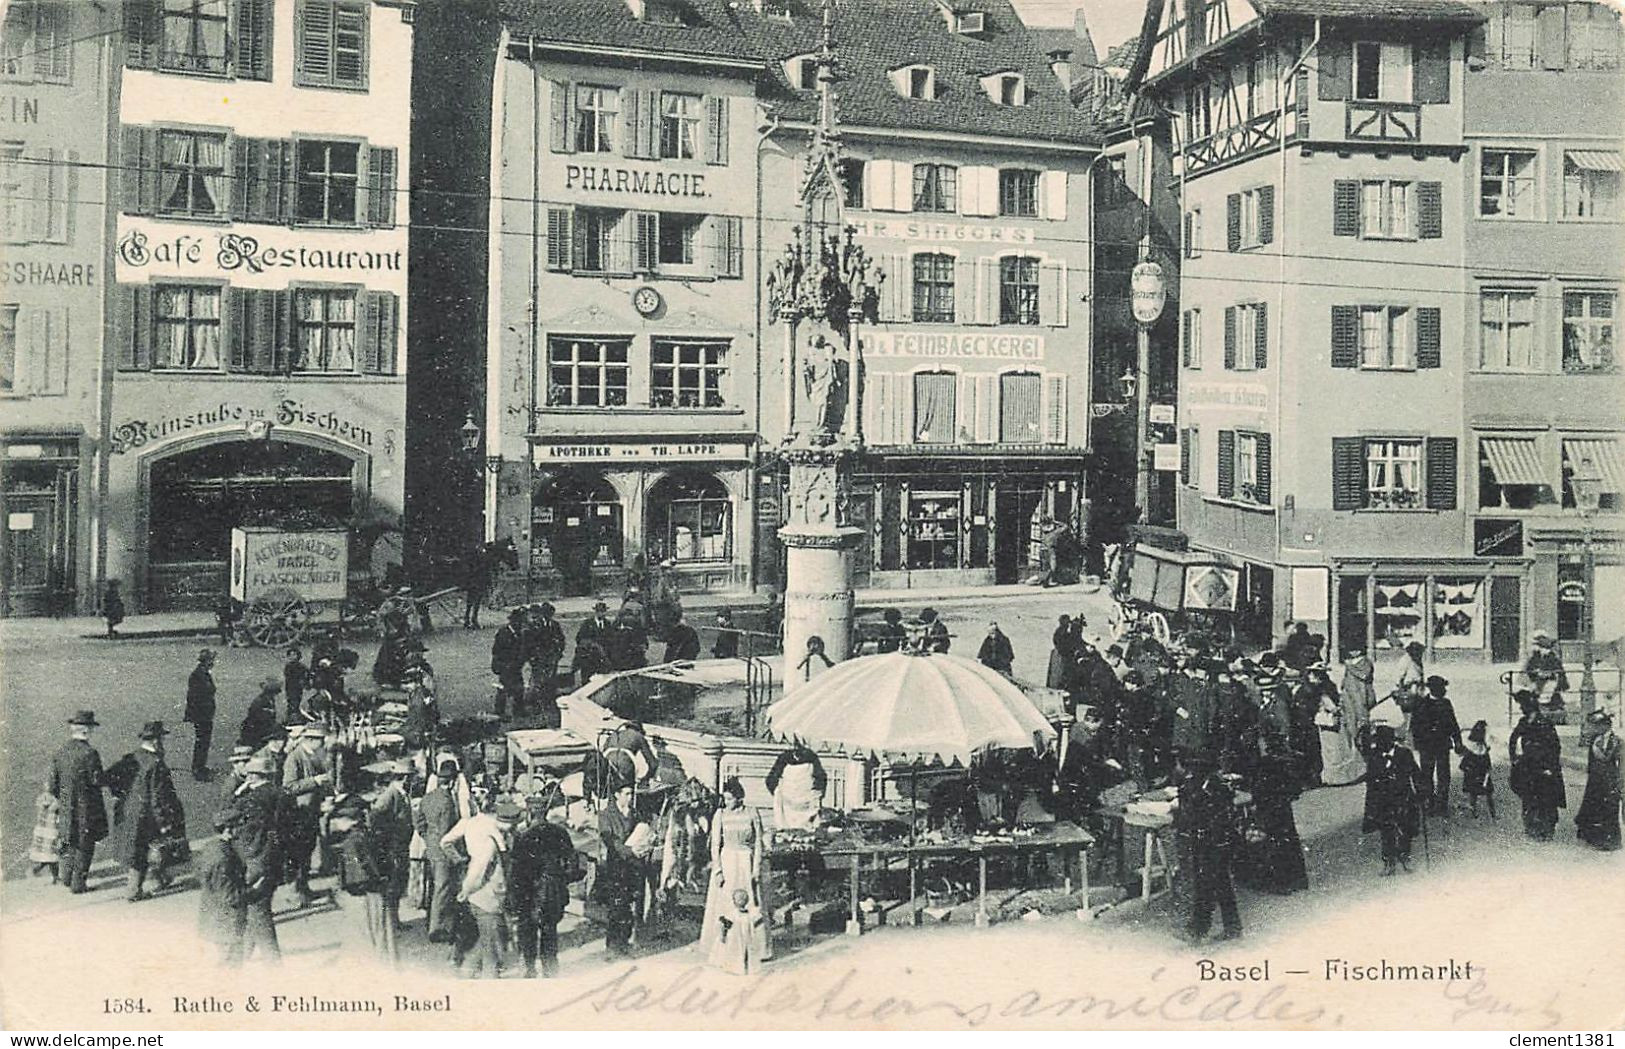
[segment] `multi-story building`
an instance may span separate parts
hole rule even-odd
[[[846,158],[844,218],[883,274],[877,321],[861,333],[861,425],[867,453],[858,462],[848,501],[849,519],[864,531],[854,574],[859,585],[899,587],[1018,581],[1032,573],[1053,522],[1081,527],[1089,432],[1091,273],[1089,166],[1100,147],[1091,123],[1073,106],[1055,67],[1064,65],[1002,0],[947,3],[901,0],[841,5],[834,11],[837,111]],[[821,30],[818,12],[768,5],[774,10],[754,23],[769,72],[763,94],[771,122],[763,169],[764,187],[796,185],[817,111],[816,57]],[[779,475],[765,470],[760,505],[763,580],[776,579],[776,509],[785,503]],[[761,226],[768,252],[788,243],[799,203],[792,195],[768,192]],[[764,401],[764,439],[776,444],[785,430],[783,395]],[[784,388],[782,350],[763,369],[768,390]]]
[[[1621,33],[1618,12],[1603,3],[1493,3],[1482,7],[1489,19],[1473,37],[1466,76],[1466,186],[1460,218],[1466,229],[1466,264],[1460,313],[1467,334],[1463,492],[1474,558],[1519,569],[1493,578],[1487,598],[1467,603],[1478,619],[1470,636],[1500,659],[1514,658],[1529,632],[1542,628],[1562,640],[1577,659],[1589,634],[1606,643],[1625,635],[1625,551],[1619,514],[1625,483],[1625,437],[1616,332],[1620,287],[1621,199]],[[1587,486],[1598,507],[1587,515]],[[1587,534],[1595,571],[1587,573]],[[1433,597],[1449,603],[1459,591]]]
[[[1476,7],[1453,0],[1417,0],[1352,4],[1299,0],[1169,0],[1144,38],[1136,78],[1153,100],[1173,111],[1183,202],[1180,521],[1194,547],[1226,557],[1240,568],[1239,620],[1264,640],[1289,616],[1328,633],[1337,650],[1424,642],[1432,655],[1484,652],[1485,614],[1495,578],[1523,573],[1523,565],[1473,556],[1463,499],[1464,387],[1470,364],[1462,259],[1472,185],[1464,106],[1467,37],[1483,17]]]
[[[63,614],[94,609],[96,598],[98,456],[105,389],[101,356],[104,303],[108,290],[104,209],[108,148],[113,15],[106,6],[54,0],[18,0],[7,5],[0,31],[0,340],[0,615]]]
[[[404,0],[247,0],[224,4],[125,2],[118,179],[110,194],[117,227],[113,256],[118,284],[110,309],[108,354],[116,367],[109,435],[107,577],[126,581],[136,607],[158,609],[217,603],[225,592],[229,534],[235,524],[342,526],[353,530],[352,560],[399,557],[374,538],[398,530],[402,500],[405,410],[408,143],[414,6]]]

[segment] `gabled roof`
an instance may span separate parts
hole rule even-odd
[[[1100,139],[1088,117],[1071,105],[1064,88],[1050,71],[1046,39],[1023,24],[1008,0],[955,0],[954,10],[959,13],[983,12],[985,30],[974,37],[950,31],[935,0],[843,0],[835,14],[838,110],[842,124],[849,126],[1041,139],[1094,144]],[[817,95],[791,88],[780,64],[781,59],[817,49],[821,27],[815,14],[788,24],[776,19],[749,18],[750,34],[760,54],[769,62],[769,78],[760,92],[764,103],[784,119],[809,122],[816,117]],[[892,69],[923,63],[933,67],[939,98],[928,100],[900,97],[888,75]],[[986,95],[979,78],[998,72],[1022,73],[1029,102],[1022,106],[1000,106]],[[753,14],[746,0],[740,6]]]
[[[499,15],[515,39],[530,37],[540,42],[581,45],[750,61],[758,57],[740,32],[737,16],[725,0],[664,0],[680,10],[685,24],[681,26],[642,21],[635,17],[625,0],[499,0]]]
[[[1284,16],[1314,17],[1377,21],[1459,22],[1473,24],[1484,21],[1487,17],[1481,6],[1459,0],[1249,0],[1263,17]]]
[[[1033,37],[1038,50],[1046,55],[1059,51],[1064,51],[1075,55],[1081,48],[1081,42],[1072,27],[1029,26],[1028,31]]]

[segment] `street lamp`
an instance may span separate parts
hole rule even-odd
[[[1120,387],[1125,401],[1135,401],[1138,384],[1138,377],[1133,369],[1129,367],[1119,378]]]
[[[468,412],[464,423],[459,430],[462,452],[470,455],[477,451],[480,438],[480,431],[474,419],[473,412]]]
[[[1569,478],[1576,502],[1584,520],[1583,541],[1586,592],[1583,607],[1583,624],[1584,661],[1580,692],[1581,738],[1589,738],[1589,718],[1596,706],[1596,688],[1594,673],[1595,585],[1594,521],[1600,506],[1602,476],[1593,460],[1588,457],[1582,459]]]

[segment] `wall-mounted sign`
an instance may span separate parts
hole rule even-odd
[[[705,175],[697,173],[654,171],[614,166],[567,164],[565,168],[565,188],[593,192],[629,193],[667,197],[702,198],[708,196],[705,186]]]
[[[115,426],[109,439],[112,454],[122,454],[159,440],[196,430],[235,425],[243,427],[245,434],[258,438],[269,436],[271,425],[318,431],[369,448],[373,443],[373,434],[369,428],[332,410],[313,409],[296,400],[283,398],[273,409],[222,401],[196,411],[155,420],[131,420]]]
[[[1166,301],[1166,290],[1163,268],[1155,262],[1145,261],[1136,264],[1131,273],[1131,296],[1133,316],[1142,324],[1149,325],[1154,323],[1161,317]]]
[[[1176,420],[1175,406],[1166,404],[1153,404],[1148,407],[1148,421],[1155,425],[1173,425]]]
[[[0,123],[11,124],[39,124],[40,99],[16,95],[0,95]]]
[[[1154,446],[1153,468],[1157,471],[1170,472],[1176,472],[1180,469],[1181,463],[1180,445],[1173,443],[1159,443]]]
[[[34,529],[34,514],[30,512],[12,512],[7,515],[7,528],[11,531],[30,531]]]
[[[850,222],[858,237],[920,241],[985,243],[1030,245],[1036,241],[1035,229],[1031,227],[1007,227],[933,222],[926,220],[903,220],[861,219]]]
[[[347,247],[347,244],[376,244],[377,231],[349,231],[336,237],[331,233],[268,229],[264,236],[233,233],[198,233],[182,232],[123,215],[115,253],[119,280],[136,282],[151,274],[167,276],[220,276],[224,274],[261,274],[273,271],[288,271],[302,277],[333,275],[354,281],[371,272],[405,272],[405,250]]]
[[[1524,548],[1523,539],[1523,522],[1516,520],[1483,518],[1474,520],[1474,552],[1477,557],[1522,557]]]
[[[860,337],[863,354],[875,357],[901,357],[1037,361],[1044,360],[1045,338],[1039,335],[1014,335],[968,332],[877,332]]]
[[[13,261],[0,265],[0,286],[45,285],[76,287],[95,286],[95,265],[86,263],[68,263],[45,261]]]
[[[1193,382],[1180,391],[1181,401],[1189,408],[1240,408],[1267,410],[1269,406],[1269,388],[1262,383],[1231,383]]]
[[[554,464],[564,462],[609,462],[634,465],[640,462],[649,462],[738,460],[748,458],[748,447],[744,442],[669,441],[656,443],[538,443],[533,447],[532,456],[534,464]]]

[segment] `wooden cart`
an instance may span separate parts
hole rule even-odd
[[[246,638],[259,646],[277,648],[304,640],[318,616],[338,619],[347,594],[349,555],[349,534],[341,529],[289,531],[268,527],[236,527],[231,532],[230,597],[242,611],[237,625]]]

